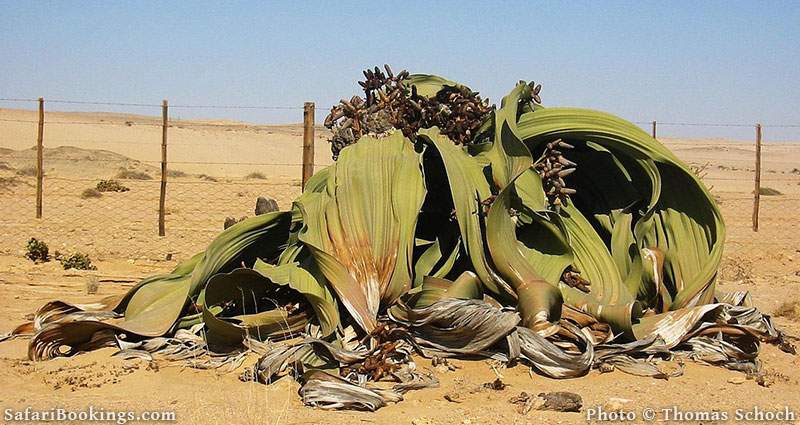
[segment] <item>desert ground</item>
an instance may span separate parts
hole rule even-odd
[[[34,219],[35,179],[29,171],[35,163],[36,112],[0,108],[0,334],[11,329],[50,299],[86,304],[127,290],[141,278],[168,270],[205,246],[221,228],[224,218],[252,215],[256,196],[270,196],[285,210],[299,193],[302,129],[300,125],[265,126],[227,121],[174,121],[169,130],[169,182],[167,192],[167,237],[157,237],[161,130],[159,117],[98,113],[47,113],[45,129],[44,218]],[[579,379],[553,380],[532,373],[522,364],[500,371],[507,386],[502,391],[484,388],[497,377],[485,361],[454,361],[456,371],[435,371],[441,387],[408,393],[405,400],[374,413],[325,411],[303,407],[297,394],[298,385],[288,377],[270,386],[238,381],[239,373],[189,369],[169,364],[153,365],[111,357],[111,349],[40,363],[27,361],[27,340],[14,340],[0,344],[0,405],[3,409],[100,408],[107,410],[175,411],[179,423],[352,423],[468,424],[491,423],[587,423],[587,409],[594,407],[640,411],[646,408],[734,412],[738,409],[782,410],[786,405],[800,417],[800,358],[763,345],[761,359],[769,380],[764,387],[736,372],[688,362],[683,377],[657,381],[616,372],[604,374],[594,371]],[[800,143],[764,143],[761,187],[773,188],[778,194],[762,196],[759,232],[751,230],[754,148],[752,143],[725,140],[663,139],[664,143],[701,174],[720,204],[728,229],[728,241],[719,279],[720,291],[750,290],[758,308],[775,315],[776,324],[798,344],[800,333],[800,228]],[[571,391],[583,397],[582,413],[532,412],[522,416],[508,400],[521,392]],[[34,264],[23,257],[25,243],[31,236],[47,241],[51,250],[87,252],[98,270],[94,271],[63,270],[57,262]],[[122,170],[139,172],[153,179],[117,179],[131,190],[88,199],[80,195],[103,179],[113,178]],[[331,162],[324,129],[316,129],[316,165],[323,166]],[[96,294],[86,293],[88,281],[100,282]],[[419,358],[418,367],[433,369],[429,360]],[[242,367],[249,366],[257,359],[252,355]]]

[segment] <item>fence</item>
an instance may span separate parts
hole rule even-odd
[[[0,99],[7,102],[33,102],[39,111],[9,110],[0,111],[0,170],[0,252],[18,254],[29,237],[44,239],[51,247],[62,251],[81,250],[99,258],[111,257],[164,259],[167,255],[184,258],[202,249],[222,228],[226,217],[253,216],[256,197],[273,197],[281,208],[288,208],[314,170],[331,163],[330,156],[315,159],[315,149],[325,151],[327,138],[315,131],[314,103],[298,107],[183,105],[98,102],[52,101],[17,99]],[[278,110],[302,113],[304,126],[247,124],[242,122],[172,119],[169,115],[175,111],[200,108],[210,110]],[[144,109],[147,115],[45,111],[45,103],[100,107],[132,107]],[[99,182],[113,180],[123,186],[119,191],[97,191]]]
[[[794,214],[800,207],[800,143],[781,143],[769,141],[769,131],[776,129],[798,129],[800,125],[792,124],[759,124],[664,122],[635,122],[657,138],[659,129],[679,127],[695,129],[700,128],[716,128],[737,129],[746,137],[748,132],[752,141],[735,142],[728,140],[683,141],[658,138],[680,158],[691,166],[710,189],[720,207],[728,229],[727,242],[729,249],[734,251],[748,247],[760,250],[782,250],[793,252],[800,243],[800,223]]]
[[[97,258],[162,259],[167,255],[183,259],[203,249],[222,228],[225,218],[252,215],[257,196],[273,197],[282,209],[288,208],[314,170],[331,163],[327,142],[327,130],[315,127],[314,103],[297,106],[238,106],[125,103],[48,100],[46,105],[122,109],[124,113],[45,112],[45,101],[32,99],[0,99],[0,101],[40,107],[36,110],[0,110],[0,227],[0,252],[18,254],[31,236],[43,239],[60,251],[81,250]],[[730,126],[753,129],[753,142],[661,140],[694,169],[711,189],[719,203],[728,226],[728,246],[797,247],[798,222],[792,215],[800,206],[800,150],[800,144],[769,142],[769,130],[776,125],[679,123],[637,122],[655,135],[665,128]],[[219,120],[175,119],[171,114],[200,110],[213,112],[274,111],[302,114],[303,125],[263,125]],[[129,190],[122,192],[96,192],[98,182],[113,179]],[[130,114],[134,108],[146,115]],[[766,131],[762,144],[760,128]]]

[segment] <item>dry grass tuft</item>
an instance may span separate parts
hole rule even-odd
[[[116,174],[116,178],[122,179],[139,180],[151,180],[154,178],[148,174],[144,172],[134,170],[120,169],[118,173]]]
[[[754,284],[752,272],[752,264],[748,259],[735,257],[733,258],[724,258],[721,263],[718,272],[720,280],[729,282],[733,282],[750,285]]]
[[[30,167],[25,167],[18,170],[17,170],[16,174],[22,176],[31,177],[36,176],[37,172],[36,168],[32,166],[28,166]]]
[[[703,178],[708,174],[708,170],[711,164],[707,162],[703,164],[690,164],[690,169],[697,177],[702,179]]]
[[[245,176],[245,179],[253,179],[266,180],[267,178],[263,173],[259,172],[252,172]]]
[[[88,276],[86,281],[85,288],[87,294],[92,295],[97,293],[99,286],[99,281],[97,277],[93,275],[89,275],[91,276]]]
[[[778,317],[783,317],[795,321],[800,321],[800,301],[795,300],[793,301],[786,301],[782,304],[773,312],[773,316]]]
[[[19,179],[15,176],[12,176],[8,177],[0,177],[0,188],[4,188],[15,187],[21,183]]]
[[[80,197],[83,199],[95,198],[99,198],[102,197],[102,193],[98,190],[95,188],[87,188],[81,193]]]
[[[765,196],[776,196],[783,195],[783,193],[775,189],[767,187],[761,187],[759,190],[759,194]]]

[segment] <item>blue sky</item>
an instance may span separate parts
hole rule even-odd
[[[520,79],[542,82],[544,105],[586,107],[604,110],[634,121],[747,123],[751,122],[800,124],[800,2],[677,1],[673,2],[467,2],[375,2],[364,2],[82,2],[0,1],[0,96],[155,103],[166,97],[173,104],[206,104],[300,106],[304,100],[316,101],[320,108],[358,92],[357,80],[363,67],[389,62],[396,69],[439,74],[467,84],[497,102]],[[224,117],[263,123],[300,121],[300,111],[260,111],[174,110],[179,117]],[[752,138],[752,128],[663,127],[661,134]],[[800,128],[764,130],[768,138],[800,140]],[[90,106],[50,105],[49,110],[91,110]],[[123,108],[132,112],[158,114],[145,109]]]

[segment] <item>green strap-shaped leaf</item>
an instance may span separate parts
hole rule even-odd
[[[664,253],[664,280],[674,297],[671,308],[675,309],[710,301],[713,296],[715,274],[721,258],[725,230],[719,210],[702,182],[666,148],[635,125],[611,115],[595,111],[569,108],[548,108],[521,115],[518,127],[519,134],[528,144],[533,146],[558,138],[595,144],[606,149],[622,162],[627,170],[639,173],[633,182],[649,182],[649,187],[642,187],[640,191],[651,195],[641,216],[632,226],[633,237],[639,250],[647,248],[656,248]],[[631,239],[623,227],[616,231],[615,255],[621,255],[621,247]],[[645,276],[640,282],[639,294],[648,294],[651,277]],[[635,250],[629,267],[645,268]],[[628,288],[632,290],[636,283],[628,279]],[[577,187],[578,197],[581,197],[581,187]],[[628,260],[621,262],[619,257],[616,262],[620,265]],[[648,272],[647,276],[654,276],[654,272]]]
[[[327,336],[333,333],[339,325],[340,320],[336,301],[333,295],[325,285],[320,284],[311,273],[302,268],[297,264],[285,264],[276,266],[257,260],[252,268],[276,284],[289,287],[303,295],[314,309],[316,317],[321,327],[323,336]]]
[[[453,144],[451,140],[435,129],[421,129],[418,136],[429,143],[431,148],[435,149],[441,157],[445,168],[455,210],[457,220],[464,248],[477,274],[489,292],[503,301],[513,302],[516,296],[513,290],[493,269],[489,259],[485,252],[485,243],[483,231],[483,213],[481,201],[491,197],[491,192],[481,167],[475,158],[469,155],[461,148]]]
[[[681,188],[681,190],[665,190],[659,201],[654,233],[662,243],[656,246],[665,253],[665,278],[677,289],[670,310],[706,304],[713,302],[716,275],[723,251],[724,225],[715,202],[708,194],[704,186],[695,182],[695,177],[676,166],[660,165],[659,169],[662,174],[665,186]]]
[[[416,260],[414,266],[414,287],[421,285],[424,278],[428,276],[437,277],[444,277],[451,271],[459,253],[459,248],[461,244],[460,238],[456,238],[455,242],[449,248],[449,252],[443,251],[443,245],[438,238],[434,242],[428,245],[420,256]]]
[[[530,167],[514,180],[515,193],[519,199],[519,206],[512,195],[511,204],[519,214],[516,226],[516,238],[520,243],[516,245],[529,264],[531,264],[541,278],[552,285],[557,285],[565,268],[574,263],[574,256],[563,224],[558,215],[546,209],[541,177]]]
[[[487,222],[487,244],[492,256],[492,260],[500,274],[511,284],[518,296],[518,310],[522,318],[522,324],[532,329],[544,329],[560,318],[562,297],[557,287],[545,280],[521,249],[516,233],[515,222],[510,216],[513,200],[516,195],[515,181],[533,165],[532,157],[528,149],[516,134],[516,127],[519,100],[528,94],[530,87],[522,82],[503,99],[502,107],[495,113],[495,138],[493,147],[488,153],[491,163],[492,176],[499,192],[488,213]]]
[[[423,282],[422,289],[408,304],[414,308],[423,308],[429,306],[438,301],[447,298],[470,299],[481,299],[483,294],[481,281],[476,274],[466,271],[461,274],[454,282],[446,279],[433,277],[426,277]]]
[[[377,314],[382,305],[389,305],[411,288],[413,276],[412,258],[417,217],[425,192],[419,155],[414,152],[413,145],[397,131],[382,139],[363,137],[355,144],[343,149],[337,162],[331,168],[326,191],[318,193],[306,192],[298,199],[297,204],[303,215],[304,227],[300,234],[300,240],[309,247],[320,269],[354,319],[363,329],[370,331],[375,327]]]
[[[164,334],[175,324],[192,297],[198,296],[208,279],[221,270],[237,263],[248,250],[252,250],[265,257],[270,257],[276,255],[281,245],[285,244],[288,234],[290,212],[274,212],[247,219],[227,229],[215,238],[201,257],[194,256],[189,263],[179,266],[177,271],[186,272],[194,262],[191,273],[165,275],[149,279],[131,290],[125,304],[125,319],[118,326],[128,332],[144,336],[159,336]],[[250,254],[255,259],[256,253]]]
[[[192,294],[205,285],[209,278],[231,263],[235,263],[239,257],[249,251],[253,258],[276,258],[286,244],[289,234],[289,226],[291,222],[291,212],[272,212],[246,219],[220,233],[208,247],[202,259],[194,269],[191,276]]]
[[[438,92],[448,86],[453,87],[457,87],[462,86],[457,83],[435,75],[423,74],[412,74],[404,81],[404,85],[410,89],[411,86],[415,86],[418,95],[430,98],[435,97]]]
[[[299,311],[291,312],[278,303],[287,302],[285,293],[281,299],[275,294],[280,285],[253,269],[240,268],[230,272],[217,274],[211,278],[205,288],[206,302],[203,308],[203,319],[208,329],[207,338],[209,345],[219,352],[226,347],[233,348],[240,346],[243,340],[248,336],[258,340],[290,338],[304,329],[311,316],[311,312],[301,307]]]

